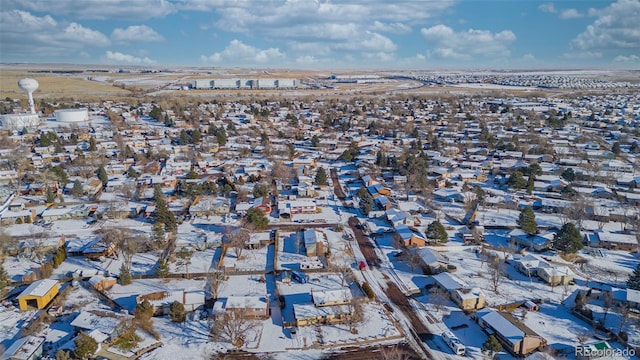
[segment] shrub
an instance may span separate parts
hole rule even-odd
[[[369,299],[373,299],[375,298],[375,294],[367,281],[363,282],[362,287],[363,290]]]
[[[172,321],[173,322],[181,323],[184,322],[186,318],[186,314],[185,309],[183,304],[177,301],[174,301],[170,306],[169,314]]]

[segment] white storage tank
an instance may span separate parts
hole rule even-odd
[[[88,112],[88,108],[80,108],[76,109],[63,109],[55,110],[54,114],[57,122],[70,123],[84,122],[89,120]]]

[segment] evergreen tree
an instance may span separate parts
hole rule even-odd
[[[312,147],[316,147],[320,146],[320,141],[317,135],[314,135],[311,140],[310,142]]]
[[[47,187],[45,196],[46,198],[46,202],[49,203],[54,203],[56,197],[54,193],[50,187]]]
[[[262,210],[256,208],[252,208],[248,210],[246,215],[248,223],[252,224],[255,229],[260,231],[266,229],[268,225],[269,221],[267,217]]]
[[[575,180],[575,173],[573,169],[571,168],[567,168],[562,172],[560,176],[565,180],[571,182]]]
[[[194,144],[199,144],[201,140],[201,134],[200,130],[196,128],[197,129],[194,129],[191,136],[192,142]]]
[[[627,285],[629,289],[637,290],[640,291],[640,264],[638,264],[636,268],[632,274],[630,276],[627,282]]]
[[[108,175],[104,167],[102,166],[101,166],[96,170],[96,174],[98,178],[101,182],[103,187],[106,187],[107,184],[109,179],[108,180]]]
[[[54,174],[58,182],[62,184],[62,186],[64,186],[69,183],[69,178],[67,174],[60,164],[49,169],[50,172]]]
[[[494,335],[490,335],[487,340],[483,343],[482,350],[488,353],[490,358],[493,359],[495,354],[503,350],[502,346],[498,340]]]
[[[537,231],[537,226],[535,218],[535,214],[533,210],[529,205],[521,211],[519,216],[518,223],[521,229],[528,234],[535,234]]]
[[[318,168],[315,179],[315,184],[318,185],[326,185],[327,183],[327,174],[324,168],[323,167],[319,167],[321,168]]]
[[[0,263],[0,294],[1,294],[3,289],[9,285],[11,284],[10,278],[2,263]]]
[[[96,139],[92,136],[91,136],[89,140],[89,145],[88,150],[91,152],[97,151]]]
[[[120,268],[120,275],[119,279],[121,285],[128,285],[132,283],[132,276],[130,271],[128,267],[123,263]]]
[[[83,187],[81,183],[78,179],[76,179],[71,190],[71,194],[75,197],[77,198],[82,196],[83,194]]]
[[[186,317],[186,314],[184,306],[181,302],[177,301],[174,301],[170,306],[169,314],[172,321],[173,322],[181,323],[185,321]]]
[[[259,198],[264,197],[268,195],[268,190],[266,186],[262,184],[256,184],[253,189],[252,195],[253,193],[254,198]]]
[[[615,142],[612,146],[612,148],[611,152],[616,155],[619,155],[621,151],[621,149],[620,142]]]
[[[92,337],[88,335],[84,332],[80,332],[74,341],[75,347],[75,357],[81,359],[87,359],[92,357],[98,349],[98,345],[96,341]]]
[[[529,175],[526,186],[527,194],[531,195],[533,193],[534,189],[534,185],[535,179],[534,175]]]
[[[170,232],[177,230],[177,224],[175,216],[168,208],[161,189],[157,184],[154,189],[154,199],[156,204],[156,208],[155,213],[156,222],[164,225],[164,230]]]
[[[152,109],[149,113],[149,116],[157,121],[160,121],[162,117],[162,109],[154,105]]]
[[[573,223],[565,223],[562,227],[558,233],[554,237],[554,247],[555,249],[565,253],[574,253],[581,249],[582,245],[581,236],[579,231]]]
[[[166,260],[160,260],[157,267],[156,272],[157,275],[162,278],[166,278],[169,274],[169,269],[168,264]]]
[[[135,170],[133,166],[130,166],[127,171],[127,177],[136,179],[137,178],[138,178],[140,174]]]
[[[358,193],[360,209],[365,216],[369,214],[369,212],[373,211],[374,207],[374,199],[364,187],[360,189]]]
[[[527,180],[524,179],[523,175],[519,170],[518,172],[517,170],[512,173],[508,179],[507,184],[512,188],[516,189],[520,189],[524,188],[527,184]]]
[[[439,242],[447,242],[448,238],[448,235],[445,228],[444,227],[440,222],[436,220],[429,224],[427,228],[426,236],[431,239],[434,239]]]

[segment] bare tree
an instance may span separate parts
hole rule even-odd
[[[347,283],[347,282],[352,280],[353,276],[351,268],[347,265],[341,265],[333,264],[331,265],[330,265],[328,270],[337,274],[339,277],[341,281],[341,286],[344,287]]]
[[[217,316],[210,330],[211,334],[216,341],[221,340],[227,341],[238,347],[243,345],[247,334],[254,331],[257,331],[260,326],[259,322],[249,317],[246,310],[242,309],[226,309],[223,313]]]
[[[385,360],[406,360],[411,359],[411,356],[405,352],[402,348],[397,345],[393,345],[387,346],[380,345],[378,348],[380,356],[374,359]]]
[[[629,319],[630,315],[630,308],[628,304],[626,303],[621,303],[619,306],[620,322],[619,326],[618,333],[621,333],[624,329],[624,327],[627,323]]]
[[[363,321],[364,317],[364,313],[362,307],[362,305],[358,299],[353,298],[346,306],[348,313],[346,316],[346,324],[348,325],[350,332],[354,334],[358,333],[357,325]]]
[[[436,287],[430,293],[431,302],[435,308],[437,312],[443,312],[450,298],[449,294],[446,290]]]
[[[188,279],[189,273],[189,266],[191,263],[193,252],[184,247],[181,250],[176,253],[177,258],[176,265],[180,267],[184,267]]]
[[[583,344],[590,338],[590,334],[589,333],[585,331],[582,331],[576,334],[576,340],[577,340],[579,344]]]
[[[411,272],[413,272],[417,266],[419,266],[422,262],[421,258],[417,252],[415,247],[408,247],[410,248],[406,248],[400,255],[400,258],[404,261],[405,261],[409,264]]]
[[[242,229],[228,229],[226,234],[228,239],[228,246],[232,247],[236,258],[240,259],[244,250],[246,245],[250,238],[250,232],[246,229],[240,228]]]
[[[504,263],[497,257],[489,262],[488,271],[492,287],[493,292],[499,295],[499,288],[503,281],[506,274],[506,271],[504,267]]]

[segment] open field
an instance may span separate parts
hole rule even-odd
[[[160,72],[144,72],[145,69],[132,69],[133,72],[118,72],[118,67],[95,65],[73,65],[57,64],[53,65],[3,64],[0,68],[0,97],[23,98],[22,92],[17,85],[18,80],[25,77],[35,78],[41,84],[35,94],[36,98],[58,99],[69,98],[81,101],[95,101],[107,97],[114,100],[125,98],[151,96],[177,96],[227,98],[242,98],[246,97],[271,98],[282,96],[299,97],[328,98],[347,95],[399,95],[406,94],[423,96],[449,94],[454,95],[461,94],[492,95],[505,94],[527,97],[535,96],[560,95],[568,93],[575,94],[576,90],[562,89],[547,89],[508,87],[486,84],[461,84],[453,86],[442,86],[426,85],[416,80],[404,79],[386,79],[382,82],[361,84],[349,83],[334,83],[335,88],[278,90],[239,89],[217,90],[171,90],[190,83],[197,79],[232,78],[296,78],[303,82],[323,82],[332,74],[378,74],[382,76],[399,73],[386,71],[380,72],[311,70],[235,69],[207,68],[180,68],[164,69]],[[597,72],[604,78],[612,80],[629,80],[638,74],[632,71],[592,71],[584,73],[586,78],[593,78]],[[578,90],[578,92],[591,93],[611,90]],[[567,70],[567,74],[577,75]],[[557,75],[564,74],[558,70]]]

